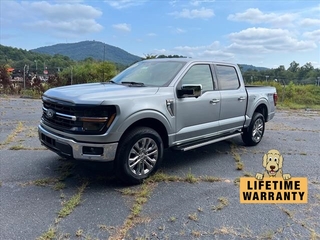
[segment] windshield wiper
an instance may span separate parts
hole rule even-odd
[[[119,84],[117,82],[110,80],[111,81],[107,81],[110,83]]]
[[[121,84],[130,84],[132,86],[145,86],[145,84],[141,82],[129,82],[123,81],[125,82],[121,82]]]

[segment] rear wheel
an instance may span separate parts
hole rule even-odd
[[[261,140],[263,136],[265,128],[265,121],[264,116],[260,113],[256,113],[258,112],[254,113],[252,120],[248,128],[244,128],[243,130],[242,139],[245,144],[249,146],[254,146],[258,144]]]
[[[116,159],[116,173],[118,177],[128,183],[136,184],[140,183],[147,178],[156,171],[162,159],[163,155],[163,145],[162,140],[159,134],[154,130],[150,128],[146,127],[139,127],[132,130],[124,136],[122,140],[120,141]]]

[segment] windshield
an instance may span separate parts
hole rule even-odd
[[[153,86],[158,87],[165,86],[170,83],[175,76],[185,64],[185,62],[171,61],[143,61],[135,64],[120,73],[111,80],[115,83],[122,84],[120,83],[127,84],[137,84],[145,86]]]

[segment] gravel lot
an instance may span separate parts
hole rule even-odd
[[[127,187],[113,177],[111,164],[87,162],[67,161],[41,146],[37,138],[37,127],[41,114],[41,101],[16,98],[0,98],[0,239],[181,239],[320,239],[320,146],[320,112],[312,111],[278,111],[275,118],[267,125],[263,141],[257,147],[243,147],[240,137],[187,152],[166,151],[161,169],[155,177],[142,185]],[[262,156],[271,149],[278,149],[284,157],[284,172],[289,173],[294,177],[308,177],[308,204],[239,204],[239,187],[236,183],[239,177],[263,171]],[[237,161],[244,166],[242,170],[237,170]]]

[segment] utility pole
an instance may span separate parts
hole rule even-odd
[[[24,91],[26,87],[25,78],[26,67],[27,67],[29,66],[25,64],[24,69],[23,77],[24,87]]]
[[[73,83],[73,66],[71,66],[71,86]]]
[[[36,65],[36,76],[37,74],[37,60],[34,60],[34,61]]]
[[[103,64],[103,83],[105,80],[105,43],[104,45],[104,51]]]

